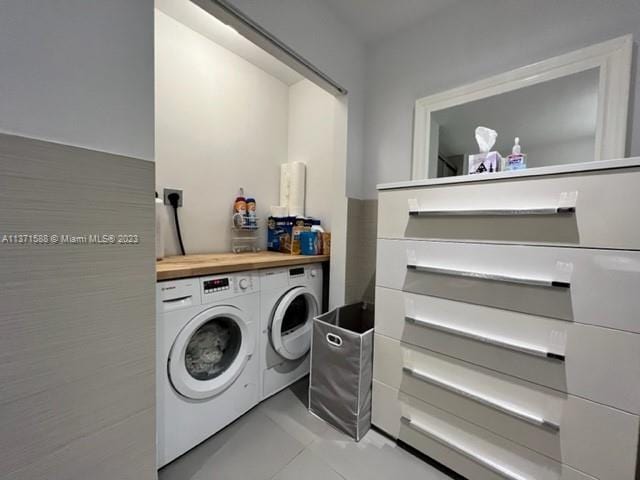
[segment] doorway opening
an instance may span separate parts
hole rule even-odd
[[[306,166],[305,216],[319,219],[325,230],[332,232],[332,267],[339,282],[341,254],[341,232],[346,231],[346,130],[347,102],[346,91],[294,52],[275,44],[266,49],[270,35],[244,17],[235,16],[224,8],[225,1],[155,0],[155,120],[156,188],[161,198],[164,188],[181,189],[180,223],[186,254],[230,252],[232,231],[230,218],[231,206],[241,186],[246,195],[256,199],[261,248],[266,249],[266,223],[271,207],[280,203],[280,164],[302,161]],[[171,207],[167,205],[162,218],[165,256],[179,255],[180,250]]]

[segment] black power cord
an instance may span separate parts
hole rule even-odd
[[[182,255],[186,255],[181,233],[180,225],[179,221],[178,212],[178,204],[180,196],[176,193],[172,193],[166,196],[174,210],[174,218],[176,230],[177,235]]]

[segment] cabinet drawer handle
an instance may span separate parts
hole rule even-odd
[[[571,286],[569,282],[521,277],[515,277],[506,275],[460,270],[437,267],[408,263],[407,269],[419,272],[478,279],[497,282],[551,288],[563,288],[567,289]]]
[[[439,443],[491,471],[508,480],[531,480],[531,478],[516,473],[492,460],[481,455],[470,451],[451,440],[437,433],[432,432],[426,427],[414,421],[407,417],[401,416],[401,422],[419,433],[429,437]]]
[[[576,212],[576,206],[569,206],[565,207],[552,207],[532,208],[510,209],[455,209],[433,210],[409,209],[409,216],[414,217],[460,216],[520,216],[549,215],[570,215]]]
[[[522,410],[517,407],[507,403],[496,400],[461,386],[433,376],[421,371],[407,367],[403,367],[404,372],[419,380],[439,387],[453,393],[469,399],[503,413],[536,426],[546,428],[556,432],[560,430],[559,425],[529,412]]]
[[[542,347],[526,344],[511,340],[482,334],[469,330],[454,327],[430,320],[419,319],[411,316],[406,316],[405,321],[444,332],[450,334],[489,344],[495,346],[523,353],[530,355],[564,362],[566,358],[564,354],[551,352]]]

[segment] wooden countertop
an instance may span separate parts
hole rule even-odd
[[[266,251],[267,252],[249,253],[198,254],[192,255],[166,257],[156,263],[157,280],[160,281],[242,271],[309,264],[329,261],[330,257],[326,255],[311,256],[297,255]]]

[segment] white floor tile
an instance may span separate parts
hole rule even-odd
[[[281,392],[254,409],[233,424],[160,471],[158,480],[396,480],[451,480],[449,477],[400,448],[392,441],[374,431],[370,432],[358,443],[307,412],[306,400],[307,383],[303,381]]]
[[[449,477],[412,455],[398,447],[394,442],[374,431],[369,431],[358,444],[342,433],[331,429],[307,448],[328,464],[341,475],[349,480],[386,480],[398,478],[405,480],[451,480]]]
[[[333,470],[324,462],[312,452],[306,449],[272,479],[275,480],[345,480],[343,477]]]
[[[277,425],[259,409],[255,409],[238,422],[160,471],[158,480],[268,480],[280,471],[304,449],[304,445],[296,440]]]
[[[276,423],[288,433],[306,446],[315,440],[329,428],[325,422],[309,414],[307,408],[306,388],[307,382],[297,383],[292,389],[287,389],[265,401],[259,408]]]

